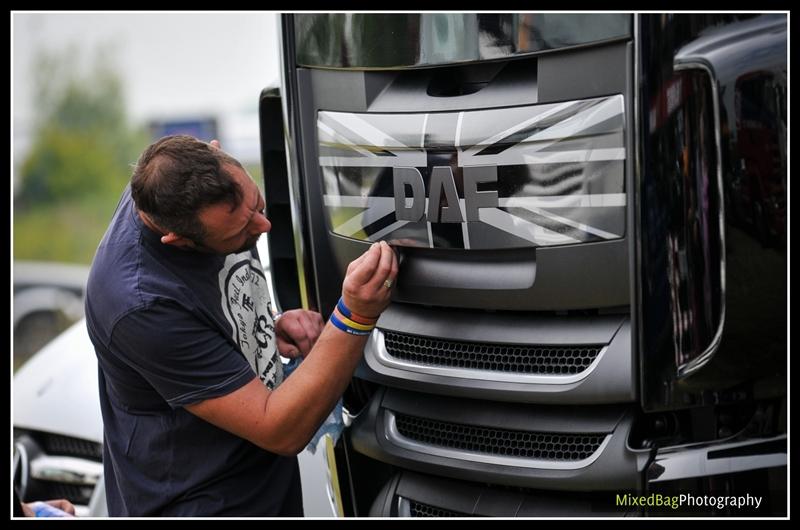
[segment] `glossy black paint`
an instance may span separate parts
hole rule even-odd
[[[786,167],[786,15],[738,16],[728,15],[642,15],[638,18],[639,102],[638,140],[640,167],[637,190],[638,224],[640,351],[643,407],[647,410],[678,408],[748,397],[785,394],[787,350]],[[683,376],[678,374],[705,353],[712,355],[707,363]],[[722,202],[716,171],[721,163]],[[717,91],[719,108],[714,112],[714,87]]]
[[[294,16],[296,33],[305,37],[297,42],[297,64],[304,66],[321,66],[327,68],[408,68],[507,58],[555,49],[577,46],[630,37],[632,16],[622,13],[565,14],[553,13],[502,14],[438,13],[422,14],[329,14],[299,14]]]
[[[292,16],[284,16],[283,56],[290,174],[293,190],[297,252],[305,306],[329,312],[338,297],[343,265],[366,248],[366,243],[330,237],[325,225],[315,125],[319,111],[362,113],[430,112],[444,120],[448,113],[529,105],[616,94],[625,95],[626,192],[628,203],[626,240],[604,245],[625,245],[625,252],[569,254],[547,263],[547,252],[560,249],[507,249],[501,252],[404,248],[404,271],[435,262],[469,288],[447,291],[439,281],[412,289],[401,276],[394,302],[415,305],[523,311],[578,310],[631,311],[632,346],[629,361],[639,369],[639,393],[627,401],[638,435],[620,435],[630,447],[657,455],[678,454],[702,440],[714,444],[738,432],[745,437],[786,432],[778,413],[749,414],[731,428],[723,407],[707,406],[729,402],[744,415],[767,397],[777,410],[786,391],[787,226],[786,15],[650,15],[630,16],[635,23],[626,41],[578,46],[563,53],[543,48],[516,59],[519,49],[488,47],[473,57],[450,55],[423,62],[418,52],[419,33],[400,34],[397,48],[377,46],[367,51],[368,34],[350,35],[351,43],[317,42],[320,67],[303,68],[305,59],[293,48],[310,32],[318,38],[317,28],[300,28]],[[359,515],[393,468],[352,450],[346,435],[337,450],[341,477],[349,476],[358,489],[345,491]],[[557,300],[563,305],[547,308],[523,288],[513,282],[515,275],[501,276],[512,287],[473,295],[493,261],[522,264],[518,270],[535,270],[547,300]],[[485,64],[500,65],[504,57],[519,75],[495,93],[477,90]],[[379,386],[357,376],[346,400],[352,411],[361,410]],[[571,279],[570,284],[543,277],[547,271],[556,271]],[[595,278],[575,272],[586,266],[606,273]],[[409,24],[419,15],[396,15],[395,22]],[[323,15],[318,24],[338,24],[336,15]],[[629,478],[651,480],[638,467]],[[423,81],[419,90],[391,90]],[[433,68],[444,63],[495,61]],[[593,293],[587,300],[565,295]],[[457,52],[463,41],[449,41]],[[507,99],[513,88],[525,91]],[[456,83],[439,82],[452,74]],[[658,417],[681,419],[668,424]],[[361,46],[364,56],[352,55]],[[388,39],[391,26],[383,26]],[[576,489],[590,486],[570,483]]]
[[[291,199],[289,187],[280,92],[275,88],[263,90],[259,102],[260,141],[262,166],[264,176],[265,194],[267,201],[267,216],[273,224],[281,228],[269,234],[268,240],[271,273],[273,278],[281,278],[274,285],[277,306],[279,310],[301,307],[300,286],[295,251],[293,222],[291,212]]]
[[[281,101],[284,118],[282,125],[287,154],[286,186],[289,193],[289,214],[292,220],[291,227],[282,226],[279,230],[285,232],[290,228],[295,250],[295,260],[297,284],[287,288],[289,302],[285,303],[281,298],[277,302],[282,310],[296,308],[287,304],[298,300],[304,309],[320,310],[317,296],[318,286],[314,272],[314,258],[307,243],[313,239],[312,228],[306,220],[308,215],[307,198],[303,183],[304,171],[300,156],[299,140],[301,127],[299,95],[296,76],[294,27],[290,18],[284,17],[281,20],[281,35],[279,39],[282,57],[281,84],[282,88]],[[264,140],[262,138],[262,153]],[[272,234],[270,239],[276,236]]]

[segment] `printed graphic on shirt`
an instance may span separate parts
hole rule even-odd
[[[271,303],[263,270],[260,263],[248,252],[229,255],[219,273],[219,279],[223,311],[231,327],[233,340],[239,345],[242,352],[267,388],[274,389],[283,381],[283,370],[276,344],[274,323],[271,310]]]

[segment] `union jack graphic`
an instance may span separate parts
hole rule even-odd
[[[324,200],[331,229],[335,234],[367,241],[389,240],[402,245],[444,248],[491,249],[567,245],[618,239],[624,236],[626,203],[625,182],[624,100],[621,95],[551,104],[472,111],[404,114],[380,114],[319,111],[317,123],[319,159],[324,181]],[[464,171],[491,174],[493,181],[477,191],[496,193],[496,204],[479,207],[476,221],[468,221],[469,195],[464,193]],[[417,170],[425,186],[425,197],[395,197],[394,172],[401,168]],[[434,193],[440,204],[430,204],[432,174],[443,168],[450,172],[452,189]],[[397,207],[424,200],[427,216],[417,221],[398,218]],[[430,208],[458,208],[462,223],[441,222]]]

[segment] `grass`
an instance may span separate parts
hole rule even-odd
[[[79,200],[48,205],[38,205],[34,208],[26,209],[15,209],[13,223],[13,245],[14,259],[66,262],[90,265],[96,249],[107,227],[118,201],[118,197],[88,196]]]

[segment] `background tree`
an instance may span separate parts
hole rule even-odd
[[[20,166],[19,187],[15,190],[14,221],[14,259],[50,260],[89,263],[115,206],[120,193],[128,181],[132,165],[148,140],[145,131],[130,124],[127,116],[122,79],[113,66],[114,47],[107,47],[96,53],[90,66],[82,73],[75,48],[71,47],[55,54],[40,53],[34,64],[35,72],[34,78],[37,107],[31,148]]]

